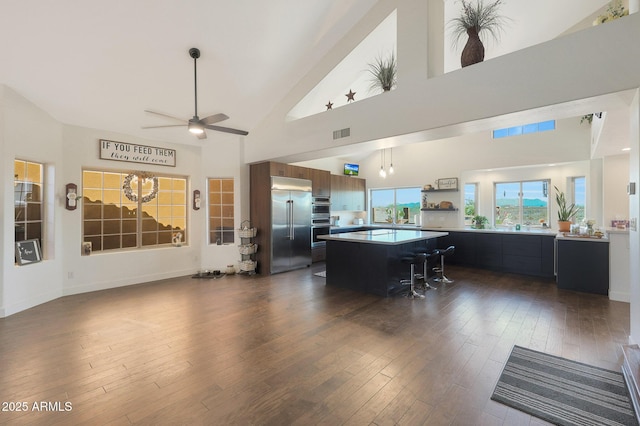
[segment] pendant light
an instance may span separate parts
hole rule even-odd
[[[390,174],[390,175],[394,173],[393,163],[392,152],[392,148],[390,148],[390,165],[388,173]]]
[[[386,172],[384,169],[384,150],[381,150],[381,165],[379,173],[379,176],[382,178],[386,178],[387,173]]]

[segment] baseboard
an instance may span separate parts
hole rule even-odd
[[[622,370],[631,398],[638,421],[640,424],[640,387],[638,386],[640,382],[640,347],[637,345],[626,345],[622,347],[624,356],[624,361],[622,366]]]
[[[109,289],[134,285],[157,281],[165,279],[187,276],[193,274],[193,269],[183,269],[185,270],[173,271],[169,273],[162,273],[150,274],[119,280],[97,281],[73,287],[66,287],[64,290],[63,296],[81,294],[96,291],[108,290]]]
[[[624,292],[618,292],[612,291],[610,290],[608,295],[610,300],[623,302],[630,303],[630,293]]]

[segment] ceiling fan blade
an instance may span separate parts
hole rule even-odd
[[[197,139],[206,139],[207,137],[206,132],[203,132],[201,133],[195,135],[199,138]]]
[[[209,125],[217,123],[228,119],[229,118],[226,114],[220,113],[218,114],[210,115],[210,116],[202,118],[201,121],[204,125]]]
[[[187,122],[187,120],[180,118],[167,114],[150,110],[144,110],[145,112],[153,114],[158,115],[183,122]]]
[[[210,125],[206,125],[205,128],[212,130],[240,135],[248,135],[248,132],[246,131],[230,128],[218,126]]]
[[[140,128],[145,129],[157,128],[176,127],[185,127],[188,125],[186,124],[175,124],[173,125],[167,125],[149,126],[143,126]]]

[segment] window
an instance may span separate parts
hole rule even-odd
[[[464,206],[465,222],[471,223],[471,219],[476,215],[477,209],[477,183],[468,183],[464,185],[464,200],[465,202]]]
[[[511,127],[507,128],[497,129],[493,131],[493,138],[495,139],[507,137],[546,131],[555,130],[555,120],[551,120],[543,122],[534,123]]]
[[[39,163],[24,161],[15,159],[14,164],[14,236],[16,242],[23,241],[30,239],[39,239],[42,247],[43,223],[43,165]]]
[[[371,203],[371,223],[377,223],[410,224],[415,224],[415,216],[420,214],[421,187],[412,187],[410,188],[372,189],[370,195]]]
[[[91,244],[92,251],[99,251],[151,247],[186,242],[187,184],[185,177],[157,176],[141,172],[132,173],[124,172],[109,172],[86,170],[83,173],[83,241]]]
[[[230,244],[234,243],[234,178],[213,178],[208,180],[209,196],[209,244]]]
[[[574,217],[574,222],[578,223],[584,219],[585,219],[586,199],[586,177],[573,177],[571,180],[571,195],[573,202],[577,208],[577,212]]]
[[[548,190],[549,186],[548,180],[540,181],[507,182],[495,184],[495,226],[512,226],[518,224],[533,226],[540,226],[544,223],[548,224],[549,220]]]

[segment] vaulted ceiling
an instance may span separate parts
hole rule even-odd
[[[300,1],[280,0],[259,1],[253,0],[216,1],[208,0],[116,0],[110,1],[84,0],[60,0],[53,2],[37,0],[0,0],[0,59],[0,84],[7,85],[63,123],[93,128],[110,130],[176,142],[197,143],[191,135],[181,129],[141,130],[140,126],[174,123],[145,113],[146,108],[189,119],[194,113],[193,61],[188,54],[189,47],[197,47],[202,51],[198,62],[198,112],[201,117],[222,112],[231,118],[219,125],[251,130],[303,75],[375,4],[376,0]],[[222,133],[211,132],[209,138],[230,137]]]
[[[115,0],[107,2],[94,0],[58,0],[54,2],[38,0],[0,0],[0,59],[0,84],[7,85],[63,123],[118,132],[167,141],[194,144],[199,142],[181,128],[142,130],[143,126],[175,123],[143,112],[149,109],[189,119],[194,113],[193,80],[193,61],[188,54],[189,47],[199,47],[202,56],[198,61],[198,110],[200,117],[222,112],[231,118],[219,124],[251,131],[285,95],[378,1],[374,0],[319,1],[315,0],[237,0],[233,1],[205,0]],[[535,2],[535,8],[512,1],[506,2],[505,10],[512,22],[507,45],[517,40],[520,46],[533,45],[535,37],[526,35],[526,22],[535,22],[534,29],[554,33],[547,38],[553,38],[565,28],[589,17],[608,0],[564,0],[560,6],[555,0]],[[232,137],[226,134],[210,132],[209,139]],[[446,0],[447,10],[453,0]],[[540,3],[554,5],[545,8]]]

